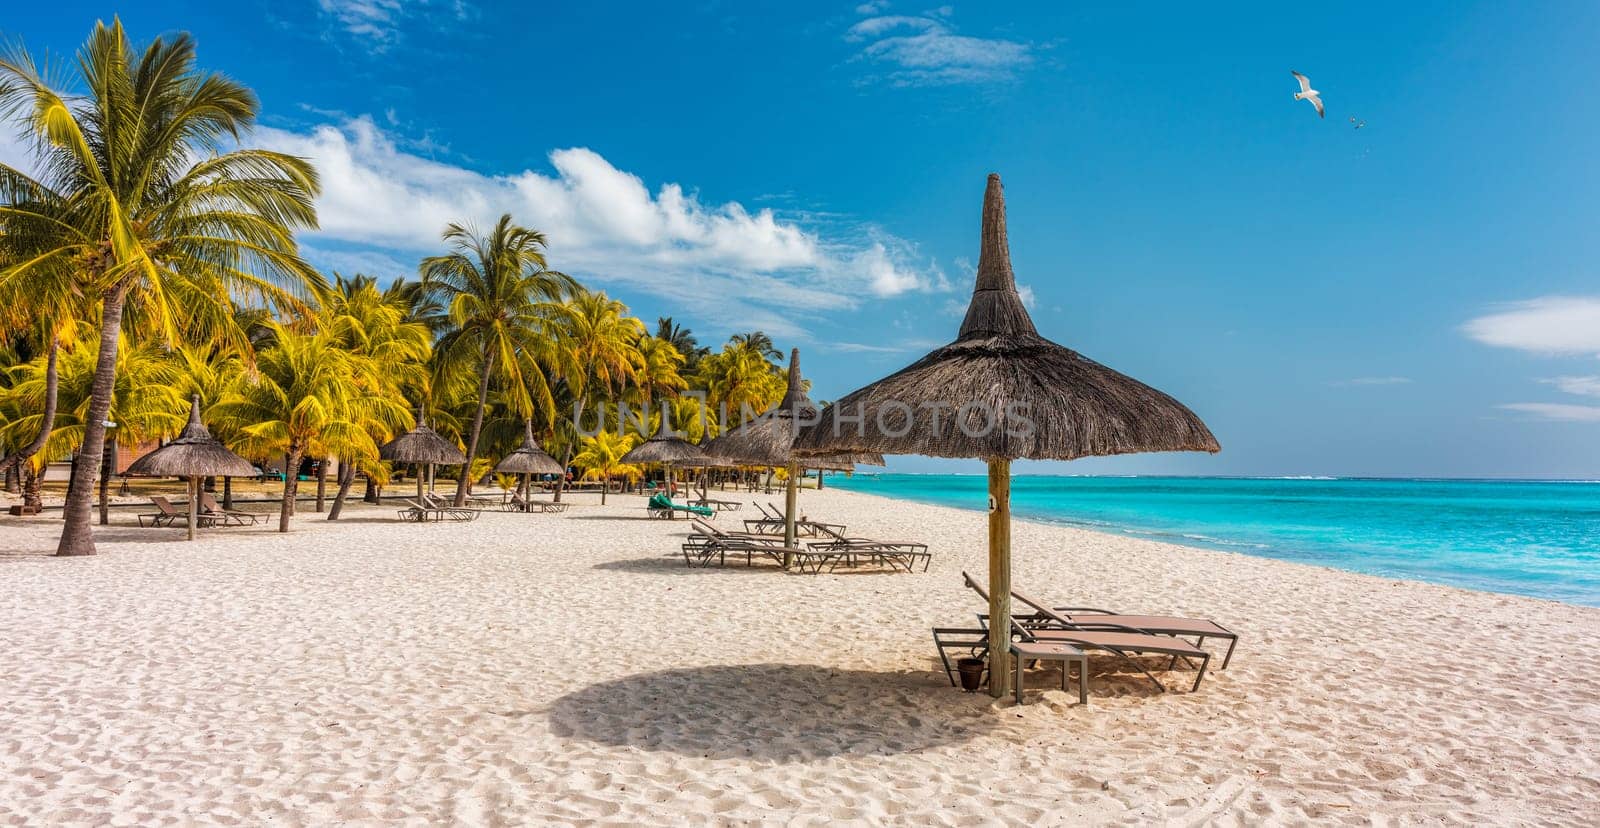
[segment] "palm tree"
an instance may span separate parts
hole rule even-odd
[[[208,74],[195,66],[195,41],[187,33],[155,40],[142,51],[134,50],[119,20],[97,24],[77,60],[86,94],[59,96],[28,52],[16,47],[0,57],[0,113],[16,121],[36,155],[41,181],[0,164],[0,215],[8,233],[27,233],[38,254],[0,271],[0,290],[50,270],[71,266],[79,293],[98,303],[100,320],[93,387],[68,495],[58,555],[92,555],[91,503],[115,381],[117,346],[126,311],[168,344],[238,335],[232,324],[232,296],[247,298],[257,304],[289,307],[321,278],[298,257],[292,230],[315,225],[316,174],[305,160],[259,149],[231,149],[253,124],[260,105],[248,88],[219,74]],[[17,199],[20,192],[61,194],[60,202],[37,208],[38,199]]]
[[[729,343],[738,347],[746,348],[760,355],[769,361],[776,363],[782,360],[782,354],[768,334],[758,330],[749,333],[735,334],[730,337]]]
[[[604,506],[611,479],[616,476],[622,476],[631,481],[638,478],[642,472],[638,466],[622,463],[621,458],[639,443],[639,438],[632,434],[619,434],[608,431],[602,431],[591,437],[583,437],[581,450],[571,460],[571,464],[585,470],[584,477],[588,479],[601,479],[603,483],[601,502]]]
[[[735,426],[747,416],[762,412],[781,400],[785,390],[785,379],[767,359],[765,353],[734,338],[719,352],[702,360],[697,381],[706,390],[708,402],[713,408],[723,412],[725,428]]]
[[[688,384],[681,374],[685,361],[683,354],[667,340],[649,336],[639,338],[636,347],[639,354],[633,383],[639,392],[646,410],[650,409],[657,395],[670,396],[686,388]]]
[[[377,445],[363,424],[372,420],[403,421],[408,414],[404,402],[396,396],[373,394],[363,380],[376,374],[368,359],[343,349],[338,339],[326,333],[304,333],[273,323],[273,343],[256,356],[255,371],[242,376],[210,412],[212,419],[238,433],[237,447],[256,456],[280,452],[285,458],[285,476],[278,531],[287,532],[298,489],[298,467],[304,457],[376,455]]]
[[[683,369],[684,374],[692,374],[700,360],[710,353],[710,349],[699,345],[697,340],[689,328],[679,325],[670,317],[658,317],[655,337],[671,343],[685,358]]]
[[[606,418],[603,412],[606,403],[613,401],[638,375],[640,356],[636,344],[645,331],[642,321],[627,314],[627,306],[601,292],[580,291],[566,303],[566,310],[557,329],[558,347],[577,370],[565,378],[565,386],[573,404],[574,432],[583,424],[576,421],[592,406],[597,406],[597,427],[604,430]],[[579,446],[575,441],[564,441],[567,455],[563,466],[572,464],[572,451]],[[558,483],[556,499],[561,497],[561,487]]]
[[[380,293],[373,279],[359,275],[348,279],[335,273],[334,288],[324,297],[317,324],[345,351],[358,358],[356,365],[367,370],[352,377],[362,394],[388,398],[388,406],[356,406],[355,413],[363,419],[357,424],[373,438],[374,444],[385,442],[411,423],[405,417],[386,419],[384,414],[407,409],[406,399],[423,397],[427,386],[426,364],[431,351],[431,334],[425,322],[412,316],[414,298],[393,287]],[[338,520],[358,470],[366,474],[369,481],[387,479],[387,468],[374,453],[339,456],[338,490],[327,519]]]
[[[448,254],[424,259],[420,268],[424,289],[447,311],[451,327],[437,343],[438,372],[476,370],[477,379],[476,405],[466,440],[468,461],[456,488],[455,505],[464,506],[472,479],[470,471],[477,454],[491,379],[498,377],[519,396],[517,401],[529,412],[538,403],[550,408],[548,380],[520,355],[536,353],[548,347],[549,337],[545,335],[562,299],[578,289],[571,277],[547,268],[544,252],[546,241],[543,233],[514,225],[508,213],[484,236],[461,224],[450,224],[442,238],[453,250]]]

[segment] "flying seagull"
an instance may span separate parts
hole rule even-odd
[[[1325,109],[1320,97],[1320,92],[1312,88],[1309,79],[1299,72],[1294,71],[1290,72],[1298,81],[1302,91],[1293,95],[1295,100],[1307,100],[1311,102],[1320,117],[1325,117]]]

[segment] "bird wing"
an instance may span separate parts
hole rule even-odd
[[[1310,101],[1314,106],[1320,117],[1325,117],[1325,110],[1323,102],[1318,95],[1310,95],[1305,98]]]
[[[1291,71],[1291,74],[1298,80],[1302,93],[1309,92],[1311,89],[1311,85],[1309,79],[1302,74],[1296,71]]]

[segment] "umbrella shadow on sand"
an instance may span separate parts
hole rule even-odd
[[[549,709],[550,728],[557,736],[605,745],[715,759],[753,759],[781,763],[805,762],[839,756],[884,756],[911,753],[964,743],[987,734],[995,725],[985,709],[954,706],[955,697],[929,673],[860,671],[793,664],[703,666],[633,675],[588,686],[556,700]]]

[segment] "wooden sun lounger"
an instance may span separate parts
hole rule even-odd
[[[237,510],[223,509],[210,494],[201,490],[199,503],[202,511],[220,520],[225,525],[256,525],[262,517],[259,513]]]
[[[703,497],[689,502],[693,505],[711,508],[718,512],[725,511],[736,511],[740,509],[742,504],[736,501],[731,501],[712,499],[707,497]]]
[[[424,522],[431,520],[442,520],[446,517],[443,511],[434,507],[419,503],[409,499],[403,499],[407,507],[397,510],[397,516],[403,521]]]
[[[1161,693],[1167,689],[1152,673],[1131,656],[1138,654],[1151,653],[1170,656],[1169,671],[1181,659],[1191,665],[1194,658],[1201,662],[1191,692],[1198,690],[1209,664],[1210,654],[1196,646],[1178,638],[1120,624],[1076,622],[1052,619],[1049,625],[1025,625],[1012,618],[1013,633],[1027,641],[1071,644],[1084,650],[1110,653],[1136,669],[1152,681]],[[989,597],[986,588],[969,574],[963,571],[964,582],[987,602]],[[980,621],[987,625],[988,614],[979,614]]]
[[[558,513],[566,511],[568,504],[531,498],[525,500],[513,493],[502,505],[502,511],[506,511],[547,513],[554,512]]]
[[[188,516],[187,511],[177,509],[165,496],[151,496],[151,503],[159,510],[155,513],[148,513],[137,515],[140,526],[154,528],[187,525]],[[202,511],[196,514],[196,527],[208,527],[216,525],[216,518]]]
[[[424,502],[443,516],[453,520],[466,521],[476,520],[483,510],[471,507],[457,507],[441,498],[425,493],[423,497]]]
[[[914,571],[914,563],[921,559],[924,573],[931,563],[931,556],[926,543],[903,541],[883,541],[867,538],[849,537],[825,527],[820,530],[829,536],[829,540],[808,543],[808,548],[821,552],[842,552],[841,562],[854,566],[856,557],[865,557],[875,562],[888,562],[891,567],[903,566],[908,573]]]
[[[1033,621],[1049,622],[1053,624],[1113,624],[1176,637],[1193,637],[1196,647],[1202,646],[1207,638],[1219,638],[1230,642],[1220,669],[1227,669],[1238,640],[1237,634],[1211,620],[1171,616],[1124,614],[1102,609],[1081,607],[1051,607],[1013,590],[1012,597],[1036,611]]]

